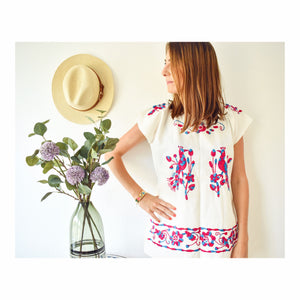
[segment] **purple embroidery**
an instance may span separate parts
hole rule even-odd
[[[228,251],[230,251],[237,241],[238,235],[238,227],[237,223],[234,227],[227,229],[207,228],[203,227],[193,228],[181,228],[165,224],[161,224],[156,223],[151,219],[152,225],[148,239],[158,246],[164,247],[173,250],[177,250],[187,252],[195,252],[200,251],[212,253],[218,253]]]
[[[220,197],[220,187],[224,185],[226,183],[228,187],[228,190],[230,190],[229,182],[228,177],[228,165],[232,160],[232,158],[228,158],[228,154],[226,158],[226,152],[225,154],[226,147],[221,147],[220,150],[216,151],[214,148],[211,152],[211,156],[212,158],[210,162],[209,160],[209,166],[210,166],[212,170],[212,174],[210,176],[210,182],[211,180],[210,188],[217,193],[217,196]],[[219,151],[220,155],[219,159],[215,158],[217,151],[218,153]],[[219,175],[217,172],[217,166],[221,172]]]
[[[162,104],[155,105],[153,106],[153,110],[152,110],[147,114],[150,115],[151,115],[155,112],[163,109],[166,108],[166,103],[162,103]]]
[[[173,170],[176,165],[176,169],[171,177],[167,178],[168,184],[172,191],[175,191],[179,189],[179,185],[182,184],[185,189],[185,199],[188,200],[188,193],[195,188],[194,179],[194,175],[192,174],[192,170],[195,164],[195,160],[192,160],[193,153],[193,149],[185,149],[181,146],[178,146],[179,150],[179,160],[177,160],[177,154],[173,155],[174,159],[171,158],[171,156],[166,156],[167,161],[172,163],[169,168]],[[191,157],[187,157],[184,153],[185,151]]]
[[[226,109],[231,108],[231,110],[232,110],[238,113],[238,114],[242,112],[243,111],[234,106],[227,104],[225,104],[225,107]]]
[[[224,131],[225,129],[225,125],[219,122],[216,123],[220,125],[215,125],[211,126],[208,130],[207,128],[204,124],[203,121],[198,128],[198,129],[196,132],[196,133],[205,132],[208,134],[210,134],[214,132],[215,130],[219,129],[220,131]],[[182,121],[178,120],[174,120],[173,125],[178,127],[181,128],[182,128],[184,124]],[[186,129],[184,133],[186,134],[190,134],[192,132],[190,128]]]

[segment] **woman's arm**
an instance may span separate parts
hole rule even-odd
[[[130,175],[126,169],[122,160],[122,156],[136,145],[146,139],[142,132],[140,130],[136,123],[129,131],[122,136],[117,144],[115,149],[111,152],[105,153],[104,157],[107,161],[111,156],[115,157],[109,163],[108,165],[114,175],[128,192],[131,194],[134,199],[136,199],[142,189]],[[171,214],[174,218],[175,214],[170,209],[176,209],[175,207],[159,198],[158,196],[154,196],[148,193],[147,193],[140,202],[141,208],[151,215],[156,221],[161,222],[154,213],[154,212],[170,220]]]
[[[132,196],[135,200],[138,197],[139,193],[142,189],[133,179],[129,174],[126,169],[123,163],[122,158],[123,155],[136,145],[146,139],[136,124],[131,129],[120,138],[117,144],[115,149],[111,152],[105,153],[105,160],[108,160],[111,156],[115,157],[109,163],[108,165],[114,175],[124,187]]]
[[[246,174],[244,159],[244,142],[242,137],[234,146],[234,158],[232,174],[231,179],[231,183],[233,195],[233,200],[236,210],[239,229],[238,235],[238,239],[237,243],[233,249],[231,257],[248,257],[248,218],[249,196],[249,191],[248,180]]]

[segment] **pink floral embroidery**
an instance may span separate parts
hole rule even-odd
[[[188,252],[195,252],[200,251],[212,253],[218,253],[228,251],[230,251],[237,241],[238,235],[238,223],[233,227],[228,229],[208,228],[203,227],[193,228],[181,228],[165,224],[161,224],[156,223],[151,219],[152,225],[148,239],[158,246],[167,248],[172,250],[176,250]]]
[[[217,122],[218,125],[214,125],[209,128],[206,127],[203,122],[202,122],[198,128],[199,129],[195,132],[197,133],[204,132],[208,134],[215,132],[215,130],[225,131],[225,127],[223,123]],[[182,121],[178,120],[174,120],[173,125],[179,127],[180,129],[182,128],[184,124]],[[184,133],[187,134],[189,134],[193,131],[189,128],[187,128]]]
[[[226,147],[222,147],[218,150],[216,151],[214,148],[211,152],[211,156],[212,158],[210,162],[209,160],[209,166],[210,166],[212,170],[212,174],[210,176],[210,182],[211,180],[210,188],[217,193],[217,196],[220,197],[220,188],[226,183],[228,187],[228,190],[230,190],[228,175],[228,165],[232,160],[232,158],[226,157],[226,152],[225,154]],[[216,155],[218,151],[220,155],[219,159],[216,158]],[[217,174],[217,166],[221,172],[222,173]]]
[[[229,104],[225,104],[225,107],[226,109],[231,108],[231,110],[232,110],[238,113],[238,114],[242,112],[242,110],[241,110],[236,107]]]
[[[165,108],[166,108],[166,103],[161,103],[163,104],[158,104],[153,106],[153,110],[152,110],[147,114],[150,115],[151,115],[157,111],[161,110]]]
[[[193,153],[193,149],[185,149],[181,146],[177,146],[179,147],[179,160],[177,160],[177,154],[173,155],[174,159],[171,158],[171,156],[166,156],[167,161],[172,163],[169,168],[174,170],[174,166],[176,167],[175,171],[171,177],[167,178],[168,184],[172,191],[175,191],[179,189],[179,185],[182,184],[185,189],[185,199],[188,200],[188,193],[193,190],[194,190],[195,186],[194,181],[194,175],[192,174],[192,170],[196,162],[192,159]],[[186,151],[190,157],[187,157],[185,154]]]

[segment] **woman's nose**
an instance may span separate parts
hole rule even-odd
[[[165,76],[169,75],[170,73],[168,66],[164,66],[163,70],[162,71],[162,75]]]

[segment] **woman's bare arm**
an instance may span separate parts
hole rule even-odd
[[[115,157],[113,158],[108,165],[114,175],[124,187],[132,196],[135,200],[139,194],[142,189],[130,175],[127,171],[122,160],[122,156],[126,153],[136,145],[146,139],[140,130],[136,123],[129,131],[122,136],[117,144],[115,149],[111,152],[106,153],[104,156],[107,161],[111,156]],[[156,221],[161,222],[154,213],[156,213],[167,219],[171,219],[170,215],[174,217],[176,216],[172,210],[176,209],[175,207],[159,198],[158,196],[154,196],[148,193],[147,193],[140,202],[140,207],[152,216]]]
[[[242,137],[234,146],[234,158],[232,174],[231,179],[231,183],[233,195],[233,199],[237,215],[238,225],[239,226],[238,241],[232,253],[233,257],[248,257],[248,217],[249,197],[249,193],[248,180],[246,174],[244,159],[244,142]]]
[[[115,157],[109,163],[108,165],[114,175],[120,182],[124,187],[132,196],[134,198],[138,197],[139,193],[142,189],[133,179],[127,171],[124,165],[121,157],[136,145],[146,139],[145,137],[139,129],[136,123],[131,129],[120,138],[117,144],[115,149],[111,152],[105,153],[104,157],[107,161],[111,156]]]

